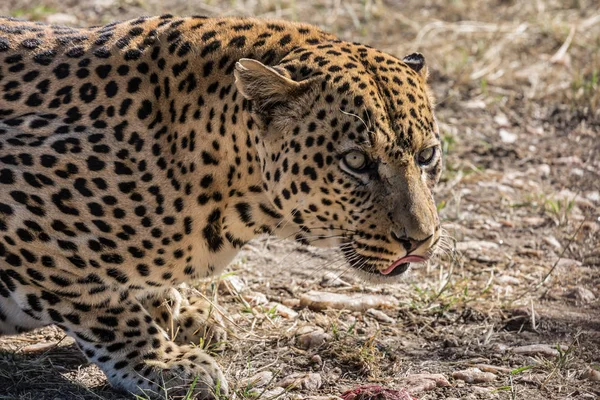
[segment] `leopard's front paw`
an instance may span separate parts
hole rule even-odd
[[[226,341],[227,335],[224,322],[219,311],[208,301],[199,297],[188,297],[188,304],[181,307],[177,320],[178,330],[175,335],[174,342],[182,344],[190,344],[217,345]]]
[[[145,363],[152,368],[155,382],[158,386],[159,392],[165,393],[169,396],[185,396],[191,394],[190,398],[201,400],[217,400],[228,394],[228,385],[224,375],[215,360],[200,349],[188,346],[181,346],[176,354],[170,354],[168,359],[163,361],[149,360]],[[158,393],[145,393],[149,395],[155,395]],[[157,391],[155,386],[152,391]]]
[[[156,323],[160,325],[172,340],[177,344],[186,345],[192,344],[206,346],[224,342],[227,337],[226,326],[220,312],[213,303],[203,297],[199,290],[182,285],[176,288],[172,288],[164,292],[141,300],[143,306],[152,316]]]

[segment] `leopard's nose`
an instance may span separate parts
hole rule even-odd
[[[411,253],[430,240],[433,235],[432,234],[425,238],[420,240],[407,236],[404,229],[398,231],[391,231],[391,237],[402,245],[408,254]]]

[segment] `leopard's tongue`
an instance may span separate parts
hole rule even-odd
[[[400,258],[383,271],[379,271],[384,275],[387,275],[391,273],[396,267],[402,264],[412,262],[423,262],[427,260],[423,257],[414,255],[411,255]]]

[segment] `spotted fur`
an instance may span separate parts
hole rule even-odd
[[[439,237],[438,219],[431,191],[440,174],[439,135],[426,82],[427,69],[420,53],[399,59],[362,44],[345,42],[310,25],[253,19],[192,17],[183,19],[167,15],[80,29],[0,18],[0,333],[16,333],[55,323],[75,339],[87,357],[103,369],[114,386],[136,393],[185,390],[197,376],[196,395],[211,399],[217,387],[225,394],[228,386],[217,364],[199,348],[187,345],[209,326],[206,302],[173,288],[181,283],[221,273],[243,245],[258,234],[270,233],[321,246],[339,246],[352,267],[370,279],[388,279],[407,270],[408,262],[384,273],[387,267],[408,254],[427,258]],[[171,340],[174,332],[180,332],[179,340]]]

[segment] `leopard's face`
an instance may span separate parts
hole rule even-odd
[[[404,273],[412,262],[422,262],[430,257],[440,236],[439,221],[431,190],[439,178],[442,164],[439,134],[426,84],[426,70],[422,56],[415,54],[400,60],[363,46],[342,44],[338,49],[301,49],[282,61],[278,67],[270,68],[251,60],[241,60],[236,71],[238,89],[251,101],[250,125],[254,124],[265,189],[274,205],[284,216],[287,226],[293,226],[296,240],[319,246],[338,246],[351,266],[370,278],[389,278]],[[327,52],[335,51],[336,59],[327,58]]]

